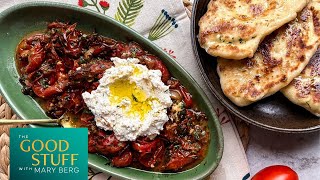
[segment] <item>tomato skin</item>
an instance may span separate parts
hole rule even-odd
[[[193,104],[192,97],[192,96],[187,90],[184,86],[179,86],[179,89],[183,97],[183,99],[185,103],[187,108],[191,108]]]
[[[142,164],[146,167],[153,168],[163,160],[163,158],[165,151],[164,143],[161,140],[159,144],[157,147],[157,149],[152,152],[148,153],[144,153],[140,154],[139,161]]]
[[[154,150],[157,146],[157,145],[160,141],[160,139],[158,138],[152,141],[147,141],[143,139],[143,140],[133,142],[132,145],[133,149],[134,149],[140,153],[146,154],[144,153],[149,153]]]
[[[108,135],[102,130],[97,131],[97,135],[96,150],[100,153],[104,155],[116,154],[127,146],[127,144],[126,142],[122,142],[116,139],[116,138],[114,134]]]
[[[130,165],[132,161],[133,157],[132,152],[130,151],[126,151],[119,156],[113,157],[112,161],[112,165],[116,167],[125,167]]]
[[[179,156],[178,157],[171,159],[166,166],[168,167],[165,167],[169,170],[177,170],[182,167],[183,167],[188,164],[194,161],[195,160],[191,157],[187,157]]]
[[[31,49],[31,53],[28,58],[28,62],[29,62],[27,66],[26,67],[26,72],[29,73],[33,72],[34,71],[39,68],[44,60],[45,56],[45,52],[40,43],[38,43]]]
[[[256,174],[255,174],[251,180],[299,180],[298,175],[295,171],[290,168],[290,167],[282,165],[273,165],[275,166],[270,166],[265,168],[261,170]]]
[[[88,152],[91,153],[96,153],[97,151],[95,147],[96,143],[96,142],[93,135],[92,134],[88,136]]]
[[[89,124],[93,119],[94,121],[94,115],[85,113],[82,113],[80,117],[80,121],[85,124]]]
[[[170,76],[169,70],[167,68],[161,60],[157,60],[155,61],[155,65],[154,69],[159,70],[161,71],[162,75],[161,80],[165,83],[169,80]]]

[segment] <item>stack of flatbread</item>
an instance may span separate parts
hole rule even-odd
[[[210,55],[216,56],[218,61],[217,70],[220,80],[222,90],[227,97],[238,106],[246,106],[280,91],[290,100],[294,103],[303,107],[320,118],[320,52],[319,48],[320,40],[320,0],[211,0],[208,5],[208,9],[204,16],[199,20],[199,43]]]

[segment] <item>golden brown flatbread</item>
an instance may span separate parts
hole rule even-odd
[[[309,63],[299,76],[294,79],[290,84],[281,90],[281,91],[289,100],[298,105],[303,107],[312,113],[319,117],[320,117],[320,49],[318,49],[316,53],[311,59]]]
[[[211,56],[217,56],[228,59],[242,59],[253,56],[260,42],[268,35],[283,25],[296,18],[298,12],[300,12],[307,4],[308,0],[211,0],[208,5],[208,9],[204,16],[199,20],[199,40],[201,47],[205,49]]]
[[[288,85],[293,79],[298,76],[308,63],[310,59],[317,49],[320,42],[320,2],[315,2],[309,3],[307,7],[300,13],[296,19],[284,26],[265,38],[252,58],[245,58],[247,59],[237,61],[218,58],[218,65],[217,70],[220,77],[220,81],[222,89],[225,95],[238,106],[245,106],[271,95]]]

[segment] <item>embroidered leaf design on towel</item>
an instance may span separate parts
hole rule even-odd
[[[119,2],[119,7],[118,5],[117,11],[115,15],[115,19],[120,22],[128,26],[132,26],[135,22],[135,20],[138,15],[140,11],[143,6],[144,1],[142,0],[122,0],[122,2]]]
[[[162,10],[156,21],[151,29],[149,33],[148,39],[149,39],[153,41],[161,38],[167,35],[173,31],[174,29],[178,28],[178,25],[176,20],[174,19],[176,18],[171,17],[165,9],[162,9]]]

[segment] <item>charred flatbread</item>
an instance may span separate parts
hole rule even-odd
[[[318,49],[316,53],[311,59],[309,63],[299,76],[294,79],[290,84],[281,90],[281,91],[289,100],[298,105],[303,107],[312,113],[319,117],[320,117],[320,49]]]
[[[282,27],[270,35],[266,37],[264,41],[260,44],[258,49],[252,58],[248,58],[237,61],[218,58],[218,65],[217,70],[220,77],[220,81],[222,89],[225,95],[238,106],[245,106],[271,95],[288,85],[295,77],[297,77],[306,66],[317,49],[320,42],[319,35],[320,37],[320,2],[313,1],[301,12],[296,19]]]

